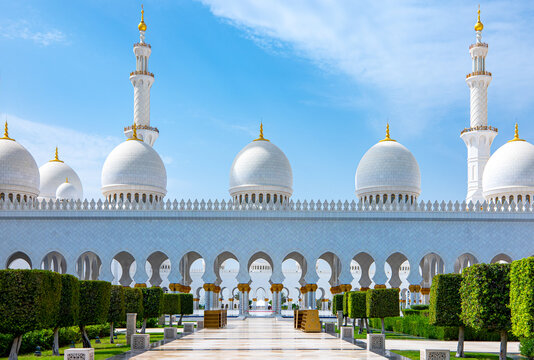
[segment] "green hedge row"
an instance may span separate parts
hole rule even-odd
[[[20,353],[34,353],[36,346],[40,346],[42,350],[47,350],[51,349],[53,342],[53,329],[45,329],[43,330],[37,330],[28,332],[23,335]],[[81,335],[79,327],[73,326],[74,327],[61,328],[59,331],[59,347],[69,345],[72,341],[77,342],[81,341]],[[102,338],[109,336],[109,324],[102,324],[100,325],[91,325],[86,327],[86,331],[90,339],[94,339],[97,335]],[[10,350],[13,339],[13,335],[4,334],[0,334],[0,357],[4,357],[9,355]]]
[[[332,305],[332,311],[333,315],[337,316],[337,311],[342,311],[343,309],[343,295],[341,294],[336,294],[333,296]]]

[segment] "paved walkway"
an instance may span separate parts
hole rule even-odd
[[[368,351],[350,343],[339,339],[325,333],[306,333],[293,329],[293,322],[285,320],[278,321],[272,318],[254,318],[245,320],[229,320],[227,328],[223,329],[205,329],[145,352],[134,357],[136,359],[161,359],[184,358],[201,360],[202,359],[285,359],[291,358],[302,359],[342,359],[351,358],[374,359],[385,359],[384,357]]]

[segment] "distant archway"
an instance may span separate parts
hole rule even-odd
[[[464,253],[457,258],[454,265],[454,272],[456,273],[460,273],[466,268],[474,264],[477,264],[478,262],[477,258],[473,255],[469,253]]]
[[[80,280],[98,280],[102,263],[98,255],[91,251],[88,251],[80,255],[76,263],[76,271],[77,275]]]
[[[67,264],[65,259],[63,255],[56,251],[52,251],[43,257],[43,259],[41,262],[41,270],[49,270],[57,272],[61,274],[65,274],[67,270]]]
[[[30,258],[26,253],[19,251],[14,253],[10,256],[6,262],[6,269],[32,269],[32,263]]]

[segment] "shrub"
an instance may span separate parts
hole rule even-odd
[[[521,340],[519,350],[520,348],[520,354],[530,359],[534,359],[534,338],[526,338]]]
[[[35,270],[0,270],[0,333],[13,334],[13,342],[10,357],[16,359],[22,336],[25,332],[54,326],[58,318],[61,293],[61,279],[60,274],[51,271]]]
[[[360,318],[366,318],[366,293],[359,291],[354,291],[349,293],[348,300],[348,316],[353,319]]]
[[[177,294],[179,297],[179,309],[178,313],[180,314],[180,318],[178,324],[179,325],[183,324],[182,323],[183,315],[186,315],[193,314],[193,295],[188,293],[181,293]]]
[[[114,343],[114,325],[124,320],[125,318],[125,304],[124,287],[120,285],[112,285],[110,293],[110,304],[108,314],[108,320],[110,324],[110,343]]]
[[[347,292],[343,293],[343,306],[342,308],[344,317],[348,317],[348,303],[349,291],[345,291]]]
[[[170,326],[172,326],[172,315],[174,314],[178,314],[180,310],[180,299],[179,294],[164,294],[163,297],[163,309],[162,309],[164,314],[169,314],[170,316]]]
[[[477,329],[498,330],[501,334],[501,345],[500,360],[506,360],[507,331],[511,326],[511,315],[509,306],[510,298],[510,264],[475,264],[463,270],[462,277],[462,283],[460,288],[462,313],[461,314],[461,320],[467,325]]]
[[[59,356],[59,328],[67,327],[76,325],[78,323],[79,309],[79,281],[74,275],[64,274],[61,277],[61,295],[57,321],[54,328],[53,346],[52,347],[54,356]]]
[[[510,302],[512,329],[513,333],[519,337],[534,338],[534,257],[530,257],[512,262],[510,272]]]
[[[125,298],[125,313],[136,313],[138,319],[143,319],[143,294],[140,288],[131,288],[127,287],[123,289],[126,290],[124,294]]]
[[[411,308],[405,308],[407,309],[402,309],[402,311],[403,315],[408,316],[423,316],[428,317],[429,315],[429,310],[415,310]]]
[[[417,305],[412,305],[410,308],[410,309],[420,311],[425,310],[429,310],[429,305],[419,304]]]
[[[158,287],[153,287],[149,288],[144,288],[141,290],[143,295],[143,322],[142,333],[144,333],[146,328],[146,322],[147,318],[152,317],[157,317],[161,316],[162,312],[162,298],[164,293],[162,289]]]
[[[389,317],[395,317],[400,315],[399,306],[399,289],[391,288],[389,289],[371,289],[366,292],[366,314],[368,318],[381,318],[382,330],[383,335],[385,333],[384,322],[384,318]]]
[[[105,281],[89,280],[80,281],[80,303],[79,322],[80,330],[84,347],[92,347],[86,330],[86,326],[106,323],[110,306],[111,288],[111,284]]]
[[[342,311],[343,309],[343,295],[341,294],[336,294],[334,295],[333,296],[332,305],[332,309],[333,315],[337,316],[337,311]]]

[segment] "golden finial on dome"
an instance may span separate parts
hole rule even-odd
[[[135,123],[134,123],[132,127],[133,131],[132,138],[126,139],[128,140],[132,140],[143,141],[137,137],[137,127]]]
[[[66,177],[66,183],[69,183],[68,177]]]
[[[258,138],[253,141],[269,141],[269,140],[264,138],[263,131],[263,125],[261,121],[260,126],[260,133]]]
[[[7,119],[5,122],[4,135],[1,139],[14,141],[14,139],[10,138],[8,134],[8,126]]]
[[[475,31],[482,31],[483,29],[483,25],[480,19],[480,6],[479,4],[478,13],[478,18],[477,22],[474,27]]]
[[[144,11],[143,6],[142,4],[142,9],[141,13],[142,15],[141,20],[138,26],[138,29],[141,31],[146,31],[147,27],[147,26],[144,21]]]
[[[514,137],[513,139],[508,141],[508,142],[521,141],[526,141],[524,140],[519,138],[518,131],[518,125],[516,122],[515,127]]]
[[[390,136],[389,123],[387,123],[386,130],[386,137],[382,140],[380,140],[380,142],[387,141],[396,141],[390,138]]]
[[[58,157],[58,147],[56,146],[55,150],[55,154],[54,159],[53,159],[48,162],[59,162],[63,163],[63,161],[61,161]]]

